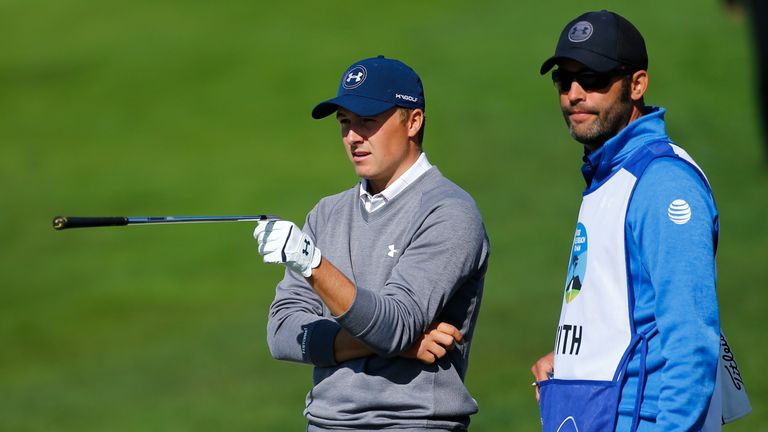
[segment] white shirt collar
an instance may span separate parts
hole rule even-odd
[[[371,195],[367,190],[368,183],[366,179],[362,179],[360,183],[360,197],[364,204],[367,211],[370,213],[384,206],[388,201],[393,199],[411,184],[432,167],[427,158],[426,154],[422,152],[416,162],[405,172],[384,190],[376,195]]]

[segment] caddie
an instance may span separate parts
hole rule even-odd
[[[536,379],[544,431],[643,431],[686,432],[719,430],[722,419],[731,420],[746,413],[724,414],[721,393],[727,382],[718,372],[721,337],[716,285],[715,256],[719,231],[718,213],[708,179],[691,157],[667,135],[664,108],[644,105],[644,96],[649,84],[648,61],[645,41],[635,26],[618,14],[603,10],[579,15],[563,28],[554,54],[541,65],[541,75],[551,71],[561,110],[571,136],[585,148],[581,170],[586,181],[572,246],[553,352],[540,359],[531,369]]]

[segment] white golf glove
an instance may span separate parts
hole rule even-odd
[[[253,234],[258,243],[258,251],[263,257],[264,263],[273,263],[284,264],[290,269],[307,277],[311,276],[312,270],[320,264],[321,258],[321,252],[314,244],[311,238],[307,235],[296,225],[290,221],[276,220],[272,220],[264,222],[259,222]]]

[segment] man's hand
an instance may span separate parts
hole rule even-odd
[[[253,234],[258,243],[258,251],[263,257],[264,263],[274,263],[283,264],[294,271],[308,277],[312,276],[312,269],[318,266],[321,260],[321,252],[314,244],[311,238],[292,222],[279,220],[272,220],[265,222],[259,222]]]
[[[403,357],[417,359],[426,364],[432,364],[447,354],[447,351],[454,348],[455,343],[462,343],[463,336],[457,328],[450,324],[443,322],[438,323],[433,323],[421,337],[408,349],[400,354]]]
[[[554,370],[554,352],[551,352],[541,358],[531,367],[531,371],[536,381],[533,383],[535,387],[535,394],[538,402],[540,398],[539,387],[536,382],[541,381],[548,379]]]

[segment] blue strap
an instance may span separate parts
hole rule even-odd
[[[648,340],[658,332],[655,324],[647,333],[639,335],[641,341],[640,342],[641,355],[639,368],[638,385],[632,423],[630,430],[631,432],[635,432],[639,426],[640,414],[646,382],[646,360],[648,349]]]

